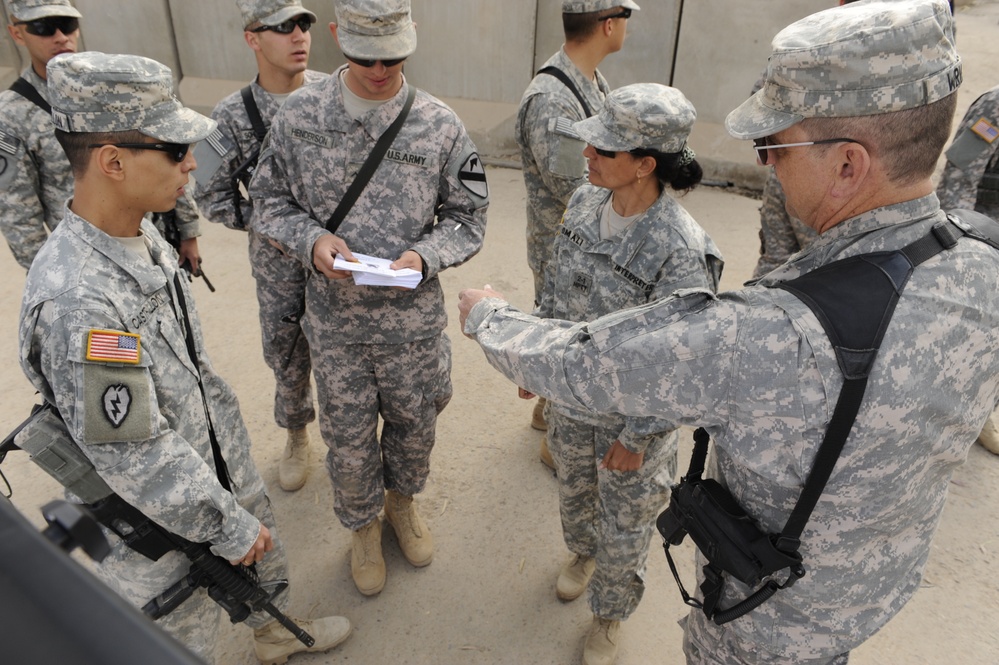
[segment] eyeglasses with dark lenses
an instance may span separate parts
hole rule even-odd
[[[59,31],[66,35],[76,32],[79,28],[79,19],[75,17],[46,17],[36,20],[15,22],[14,25],[24,25],[26,31],[30,34],[41,37],[50,37],[54,35]]]
[[[309,16],[303,15],[285,21],[276,25],[262,25],[249,31],[256,33],[267,31],[273,31],[279,34],[291,34],[297,25],[304,33],[309,31],[315,21]]]
[[[345,58],[349,61],[362,67],[367,68],[374,67],[379,61],[387,68],[393,67],[405,61],[407,58],[385,59],[363,59],[357,58],[344,54]]]
[[[97,148],[110,145],[115,147],[138,150],[153,150],[163,152],[168,154],[174,162],[179,163],[184,161],[190,148],[190,144],[170,143],[120,143],[116,144],[90,144],[89,148]]]
[[[760,164],[764,165],[768,165],[769,155],[770,150],[781,148],[802,147],[816,145],[840,143],[860,143],[850,138],[835,138],[822,140],[772,145],[768,143],[769,137],[754,139],[754,145]]]
[[[617,156],[617,152],[598,148],[594,146],[594,151],[600,156],[613,159]]]
[[[622,8],[621,11],[615,14],[607,15],[598,18],[599,23],[600,22],[611,19],[615,19],[619,18],[624,19],[629,19],[632,15],[632,9],[628,8]]]

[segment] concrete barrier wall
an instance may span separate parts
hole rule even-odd
[[[790,21],[833,4],[829,0],[646,0],[628,23],[629,35],[624,50],[609,57],[601,68],[614,87],[638,81],[671,82],[684,91],[697,107],[701,120],[718,122],[744,96],[764,66],[771,36]],[[413,0],[413,14],[418,26],[419,49],[407,66],[407,74],[422,87],[441,97],[516,105],[532,74],[561,44],[560,0]],[[254,75],[254,62],[243,41],[239,13],[233,0],[74,0],[84,17],[81,48],[146,55],[169,65],[176,73],[185,102],[204,111]],[[314,30],[312,68],[328,72],[344,62],[326,26],[335,19],[331,1],[304,3],[320,17]],[[6,38],[0,48],[0,84],[7,86],[28,61]]]

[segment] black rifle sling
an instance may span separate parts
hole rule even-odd
[[[897,251],[866,254],[830,263],[795,279],[777,283],[773,288],[781,288],[793,294],[812,310],[832,343],[845,380],[827,430],[795,507],[774,543],[781,552],[795,555],[800,545],[800,537],[841,453],[863,401],[869,375],[898,300],[914,268],[944,250],[954,246],[961,235],[969,235],[999,248],[999,225],[985,217],[961,211],[957,222],[935,224],[927,235]],[[803,568],[792,572],[785,584],[770,580],[750,596],[729,609],[716,611],[723,585],[721,571],[709,565],[704,567],[705,581],[701,586],[704,613],[720,625],[745,614],[759,606],[779,590],[790,586],[805,573]],[[700,427],[695,433],[695,444],[687,475],[698,480],[704,468],[708,446],[708,434]]]
[[[539,70],[536,74],[545,74],[553,76],[562,82],[574,95],[583,108],[587,119],[593,115],[591,110],[580,92],[566,73],[560,69],[554,66],[547,66]]]
[[[252,89],[251,85],[246,85],[240,91],[244,106],[253,129],[254,135],[258,142],[262,142],[266,135],[268,129],[261,116],[259,110],[252,93]]]
[[[21,95],[36,105],[48,114],[51,114],[51,106],[41,95],[37,89],[28,81],[20,76],[10,87],[9,89]]]
[[[174,285],[186,333],[186,343],[190,358],[194,366],[203,403],[217,476],[220,483],[227,491],[232,492],[229,472],[225,461],[215,432],[201,375],[202,370],[198,359],[193,330],[186,305],[186,300],[183,293],[182,285],[177,271],[174,275]]]
[[[380,137],[326,224],[326,228],[331,234],[335,234],[339,227],[362,192],[406,120],[416,95],[416,87],[409,85],[406,100],[399,114],[393,122]]]

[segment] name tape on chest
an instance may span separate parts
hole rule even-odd
[[[333,138],[329,136],[319,132],[297,127],[287,127],[287,135],[293,139],[305,141],[324,148],[328,149],[333,146]]]
[[[982,117],[970,127],[971,131],[990,144],[994,142],[999,136],[999,129],[984,117]]]
[[[118,331],[100,330],[90,330],[88,334],[85,358],[89,361],[134,364],[139,364],[141,353],[141,342],[140,335]]]

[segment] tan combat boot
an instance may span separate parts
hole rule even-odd
[[[386,580],[386,569],[381,546],[382,529],[380,520],[376,517],[372,522],[353,532],[351,564],[351,569],[353,580],[359,592],[366,596],[378,594],[383,588]]]
[[[547,431],[548,427],[544,414],[544,409],[547,402],[545,398],[539,397],[532,413],[531,427],[541,431]]]
[[[999,455],[999,433],[993,420],[994,416],[990,416],[986,422],[977,440],[983,447],[992,453]]]
[[[422,567],[430,564],[433,557],[433,538],[422,518],[418,513],[413,498],[404,496],[390,489],[386,494],[385,511],[387,520],[395,531],[401,549],[405,557],[410,564],[416,567]]]
[[[344,642],[351,632],[351,624],[345,617],[331,616],[307,621],[292,618],[291,620],[316,640],[312,647],[307,647],[286,629],[276,621],[254,631],[254,649],[257,657],[263,665],[283,665],[291,654],[306,652],[324,652]]]
[[[576,554],[561,568],[556,585],[556,594],[559,599],[565,601],[573,601],[584,593],[594,572],[596,563],[594,558],[582,555]]]
[[[583,658],[583,665],[612,665],[615,660],[618,648],[620,625],[620,621],[605,619],[595,616],[584,645]]]
[[[310,439],[306,428],[288,430],[288,436],[286,446],[279,464],[279,486],[286,491],[297,491],[305,485],[308,473]]]
[[[549,449],[546,436],[541,439],[540,446],[540,459],[544,465],[552,470],[557,472],[554,460]]]

